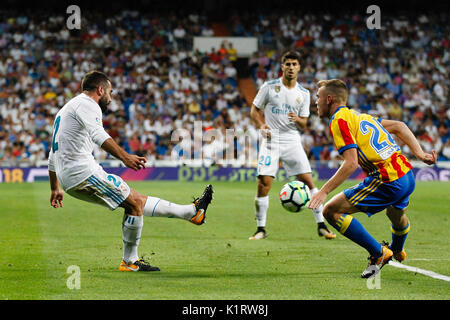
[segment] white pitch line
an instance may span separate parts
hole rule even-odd
[[[448,276],[439,274],[432,271],[422,269],[405,265],[395,261],[391,261],[390,260],[389,265],[394,267],[404,269],[413,272],[417,273],[422,274],[429,277],[450,282],[450,277]]]
[[[449,261],[450,259],[444,258],[410,258],[407,260],[412,261]]]

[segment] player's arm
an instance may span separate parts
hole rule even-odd
[[[49,177],[51,192],[50,203],[52,207],[57,208],[59,207],[63,207],[63,203],[62,203],[64,195],[62,189],[61,191],[60,185],[55,172],[50,170],[49,171]]]
[[[57,178],[54,165],[54,155],[52,150],[50,150],[48,162],[49,175],[49,179],[51,191],[50,202],[51,206],[55,208],[62,207],[63,205],[62,203],[64,194],[62,190],[61,189],[60,184]]]
[[[307,127],[307,123],[310,112],[310,103],[311,99],[310,98],[310,94],[306,94],[305,97],[301,106],[298,114],[297,114],[293,112],[288,113],[288,117],[290,121],[295,123],[297,127],[301,127],[299,128],[304,129]]]
[[[135,155],[132,155],[128,153],[115,142],[112,138],[108,138],[102,143],[101,148],[118,159],[119,159],[128,167],[136,171],[140,170],[141,168],[145,168],[146,158]]]
[[[266,138],[270,138],[270,127],[266,124],[265,119],[263,108],[267,103],[268,94],[269,90],[269,86],[265,82],[259,90],[255,98],[254,98],[250,112],[250,118],[254,121],[257,128],[261,130],[261,134]]]
[[[265,126],[265,120],[264,116],[263,111],[254,105],[252,105],[250,113],[251,119],[255,122],[257,129],[260,129],[264,124]]]
[[[436,163],[437,159],[437,154],[434,149],[431,154],[424,152],[422,148],[414,135],[407,125],[403,121],[389,120],[383,119],[380,124],[390,133],[394,134],[409,147],[415,156],[419,159],[425,163],[429,165]]]
[[[250,115],[251,119],[255,122],[257,129],[260,129],[262,134],[266,137],[270,137],[270,127],[265,123],[265,119],[263,111],[253,104],[251,108]]]
[[[294,122],[296,125],[302,129],[305,129],[307,125],[307,122],[308,118],[306,117],[302,117],[297,115],[293,112],[289,112],[291,113],[288,113],[288,117],[290,121]]]
[[[76,111],[77,116],[79,121],[82,122],[93,142],[99,146],[104,150],[118,159],[122,161],[124,165],[136,171],[145,167],[146,160],[144,157],[140,157],[136,155],[130,155],[115,142],[108,133],[104,130],[103,125],[101,120],[102,116],[101,110],[99,106],[94,104],[80,104]]]
[[[318,208],[326,199],[328,195],[350,177],[353,172],[357,169],[359,165],[358,163],[357,148],[350,148],[343,151],[342,155],[344,159],[343,163],[333,176],[325,183],[319,191],[311,197],[310,203],[308,207],[312,209]]]

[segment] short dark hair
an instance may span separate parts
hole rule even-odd
[[[290,59],[297,60],[300,65],[301,63],[301,57],[299,52],[295,51],[288,51],[283,54],[281,59],[281,63],[284,64],[285,60]]]
[[[108,85],[109,78],[102,72],[95,70],[88,72],[83,78],[81,83],[81,87],[82,91],[91,91],[95,90],[98,86],[102,85],[105,90]]]

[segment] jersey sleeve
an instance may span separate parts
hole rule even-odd
[[[309,91],[307,93],[305,92],[303,101],[301,106],[299,110],[298,116],[303,117],[309,117],[310,113],[310,99],[311,99]]]
[[[354,136],[351,132],[349,128],[348,121],[345,119],[340,118],[336,119],[333,119],[330,124],[329,128],[335,144],[337,151],[341,154],[346,150],[352,148],[357,148],[356,140]]]
[[[103,144],[105,140],[109,139],[110,135],[104,130],[102,122],[102,115],[100,107],[98,105],[92,104],[81,103],[76,110],[76,114],[78,121],[80,121],[86,129],[93,142],[99,146]]]
[[[256,96],[253,101],[253,105],[254,105],[259,109],[264,108],[264,107],[266,104],[268,99],[269,87],[267,84],[268,83],[264,83],[259,90]]]

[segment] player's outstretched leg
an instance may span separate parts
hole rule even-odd
[[[197,225],[201,225],[201,224],[205,223],[207,209],[213,198],[212,199],[213,190],[212,185],[207,185],[201,197],[197,198],[194,200],[195,214],[191,219],[190,217],[190,222],[191,222]]]
[[[212,200],[213,189],[211,185],[207,185],[202,195],[194,200],[193,204],[183,205],[176,204],[163,199],[149,196],[146,200],[143,211],[145,216],[154,217],[158,217],[177,218],[187,220],[197,225],[202,225],[205,221],[207,208]]]

